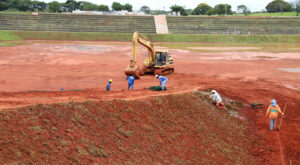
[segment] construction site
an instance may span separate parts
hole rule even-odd
[[[300,163],[300,17],[203,17],[141,16],[103,16],[81,15],[47,14],[34,15],[0,13],[0,164],[249,164],[296,165]],[[284,118],[279,114],[274,131],[269,130],[269,120],[266,113],[272,99],[276,100],[284,114]],[[217,90],[223,99],[224,109],[220,109],[213,104],[209,96],[212,90]],[[155,75],[162,75],[168,78],[165,91],[148,90],[153,86],[161,86]],[[129,90],[126,76],[135,76],[134,90]],[[111,79],[110,92],[105,90],[108,80]]]

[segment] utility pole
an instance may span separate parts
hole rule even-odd
[[[227,4],[225,4],[225,15],[227,15]]]

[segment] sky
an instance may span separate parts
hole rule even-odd
[[[217,4],[224,3],[226,3],[232,6],[232,10],[235,11],[237,10],[237,6],[242,4],[247,6],[252,12],[254,11],[258,11],[265,10],[266,5],[273,0],[198,0],[147,0],[84,0],[98,5],[103,4],[107,5],[111,8],[111,4],[114,2],[118,2],[122,4],[128,3],[132,5],[133,6],[133,10],[139,10],[141,6],[145,5],[149,7],[150,7],[151,10],[170,10],[169,7],[175,4],[178,5],[183,6],[187,9],[194,9],[197,5],[198,4],[202,3],[206,3],[212,7],[213,7]],[[54,1],[52,0],[41,0],[48,3],[49,2]],[[66,0],[55,0],[61,2],[66,2]]]

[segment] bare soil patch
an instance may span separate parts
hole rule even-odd
[[[216,50],[221,51],[219,50],[224,50],[228,51],[228,50],[232,51],[243,50],[248,50],[252,49],[257,50],[262,48],[259,47],[188,47],[188,49],[192,49],[203,50]]]

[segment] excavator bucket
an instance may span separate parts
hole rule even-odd
[[[125,72],[126,76],[135,76],[136,79],[139,79],[140,77],[139,72],[139,68],[137,67],[134,68],[129,66],[125,69]]]

